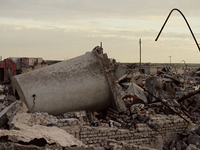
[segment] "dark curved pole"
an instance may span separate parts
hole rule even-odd
[[[176,8],[172,9],[168,16],[161,29],[156,39],[154,40],[157,41],[161,33],[164,28],[164,27],[168,20],[171,14],[174,10],[177,10],[183,17],[192,35],[199,50],[200,52],[200,48],[198,43],[192,31],[188,22],[183,14],[179,9]]]

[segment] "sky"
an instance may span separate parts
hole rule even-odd
[[[45,60],[67,60],[84,54],[102,43],[103,45],[104,53],[107,53],[109,58],[113,58],[120,62],[139,62],[140,58],[140,52],[139,39],[141,39],[141,58],[142,62],[161,63],[169,63],[171,58],[171,63],[183,63],[183,59],[187,63],[200,63],[200,53],[194,40],[181,14],[177,11],[173,11],[158,40],[154,41],[172,8],[178,8],[185,16],[195,36],[198,43],[200,44],[200,0],[122,0],[34,0],[0,0],[0,55],[4,59],[10,57],[41,57]]]

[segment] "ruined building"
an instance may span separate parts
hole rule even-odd
[[[169,150],[174,149],[181,150],[200,149],[200,91],[198,87],[200,78],[199,69],[195,70],[188,70],[184,68],[184,74],[176,72],[176,68],[170,67],[159,70],[155,73],[140,74],[135,67],[126,66],[125,64],[118,64],[114,61],[111,62],[103,51],[102,47],[97,46],[92,51],[77,57],[29,72],[13,76],[11,80],[14,93],[11,96],[7,91],[6,86],[0,86],[1,93],[5,95],[4,99],[0,99],[0,149],[33,149],[42,150],[46,149],[73,150],[110,150],[115,149],[132,150]]]
[[[28,58],[24,57],[20,58],[16,57],[11,57],[6,59],[5,59],[2,61],[0,61],[0,82],[7,81],[13,76],[16,75],[27,72],[40,68],[44,67],[48,65],[42,58]]]

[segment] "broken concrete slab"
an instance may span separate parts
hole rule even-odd
[[[9,141],[11,141],[15,143],[22,142],[28,143],[34,140],[35,139],[43,139],[49,144],[55,144],[55,143],[63,147],[72,146],[84,146],[84,144],[80,141],[75,138],[71,135],[69,134],[65,131],[57,127],[49,127],[38,125],[37,125],[30,127],[24,124],[16,123],[15,126],[20,130],[0,130],[0,136],[3,137],[7,136]]]
[[[188,150],[198,150],[200,149],[195,146],[196,145],[191,144],[185,149]]]
[[[22,143],[22,144],[10,142],[4,142],[0,143],[0,149],[3,150],[52,150],[50,149],[57,150],[63,150],[63,147],[57,144],[55,144],[49,145],[44,142],[46,141],[39,140],[41,141],[34,140],[36,141],[33,141],[29,143]],[[68,149],[70,150],[69,146]],[[35,143],[36,145],[34,145]],[[37,141],[37,144],[36,143]]]
[[[103,148],[107,150],[107,149],[120,150],[156,150],[156,149],[143,146],[134,144],[129,144],[131,143],[118,141],[112,139],[108,139],[106,140],[105,140],[103,144]]]
[[[4,101],[4,100],[6,96],[3,94],[1,94],[0,97],[0,101]]]
[[[148,101],[145,94],[144,95],[144,90],[136,84],[135,83],[131,83],[131,84],[127,90],[125,91],[127,95],[128,94],[132,94],[139,98],[139,99],[143,100],[144,103],[148,103]]]
[[[18,113],[27,112],[28,110],[28,109],[24,103],[25,102],[23,102],[20,100],[14,102],[6,108],[7,110],[6,109],[6,114],[9,118],[10,117],[13,115],[17,114]]]
[[[145,86],[144,84],[145,89],[154,95],[159,98],[159,96],[160,98],[163,92],[162,91],[163,87],[163,83],[161,78],[155,77],[149,77],[151,78],[147,78],[145,82]],[[147,93],[146,95],[149,103],[154,102],[155,100],[151,95]]]
[[[0,123],[0,127],[1,127],[8,122],[8,119],[6,114],[12,106],[16,104],[17,102],[17,101],[13,103],[9,106],[4,108],[0,113],[1,122]]]
[[[200,136],[195,133],[193,133],[191,132],[188,137],[188,144],[192,144],[198,147],[200,147]]]
[[[13,102],[17,100],[15,96],[11,95],[8,95],[7,98],[8,101],[12,101]]]
[[[25,102],[31,112],[43,111],[54,115],[58,115],[66,112],[80,110],[97,110],[101,111],[107,109],[113,102],[119,111],[124,111],[126,108],[120,96],[121,96],[115,83],[112,85],[115,77],[111,71],[110,65],[107,56],[103,54],[99,54],[95,51],[91,51],[93,52],[88,52],[84,55],[62,62],[43,68],[30,72],[12,77],[12,83],[15,94],[18,93],[21,100]]]
[[[24,106],[25,104],[21,101],[16,101],[14,102],[10,105],[4,108],[0,113],[1,122],[0,123],[0,127],[7,123],[9,121],[9,117],[10,117],[14,114],[18,113],[19,112],[26,112],[27,110],[26,106]]]
[[[197,133],[200,137],[200,126],[198,126],[196,130],[195,128],[195,133]]]
[[[51,126],[56,126],[58,122],[58,119],[55,117],[46,113],[36,113],[32,114],[28,113],[23,112],[25,113],[18,113],[12,118],[11,123],[12,124],[14,125],[19,123],[24,124],[30,126],[36,125]]]
[[[2,103],[0,102],[0,113],[6,106]]]
[[[4,89],[5,87],[1,85],[0,86],[0,94],[1,96],[4,92]]]
[[[136,83],[137,85],[142,86],[144,85],[143,78],[141,75],[137,75],[135,78],[134,76],[134,80],[130,81]]]
[[[118,83],[123,80],[127,78],[128,74],[126,74],[116,80],[117,84]]]
[[[114,68],[114,75],[117,80],[123,76],[127,74],[127,66],[123,65],[115,65]]]
[[[150,77],[146,79],[145,84],[144,86],[146,90],[150,92],[151,93],[147,93],[146,95],[149,103],[155,102],[157,100],[150,94],[152,94],[158,98],[161,99],[171,99],[175,97],[176,92],[177,88],[176,90],[176,84],[173,83],[174,81],[172,83],[163,81],[163,78],[159,77]]]
[[[188,98],[189,98],[199,93],[200,93],[200,89],[197,90],[192,92],[187,94],[188,95],[185,95],[177,100],[179,103],[187,99]]]
[[[85,110],[82,110],[78,111],[68,112],[62,115],[64,118],[77,118],[83,122],[84,122],[84,117],[85,119],[87,115]]]

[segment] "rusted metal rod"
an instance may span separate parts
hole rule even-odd
[[[187,122],[189,123],[189,121],[187,120],[174,110],[171,108],[170,107],[167,103],[164,102],[160,99],[155,96],[150,92],[144,88],[142,87],[144,90],[145,91],[151,95],[153,97],[160,102],[165,106],[171,110],[176,114],[186,121]]]
[[[164,27],[168,20],[171,14],[174,10],[176,10],[181,14],[185,21],[192,35],[197,46],[200,52],[200,48],[198,43],[195,37],[189,24],[187,20],[183,14],[179,9],[175,8],[173,9],[172,9],[164,23],[158,35],[155,40],[156,41],[157,41],[161,33],[164,28]]]
[[[199,93],[200,93],[200,89],[197,90],[184,96],[177,100],[178,104],[179,103],[187,99],[188,98],[189,98]]]
[[[128,106],[130,115],[131,116],[134,127],[136,130],[136,124],[132,115],[131,109],[131,105]]]

